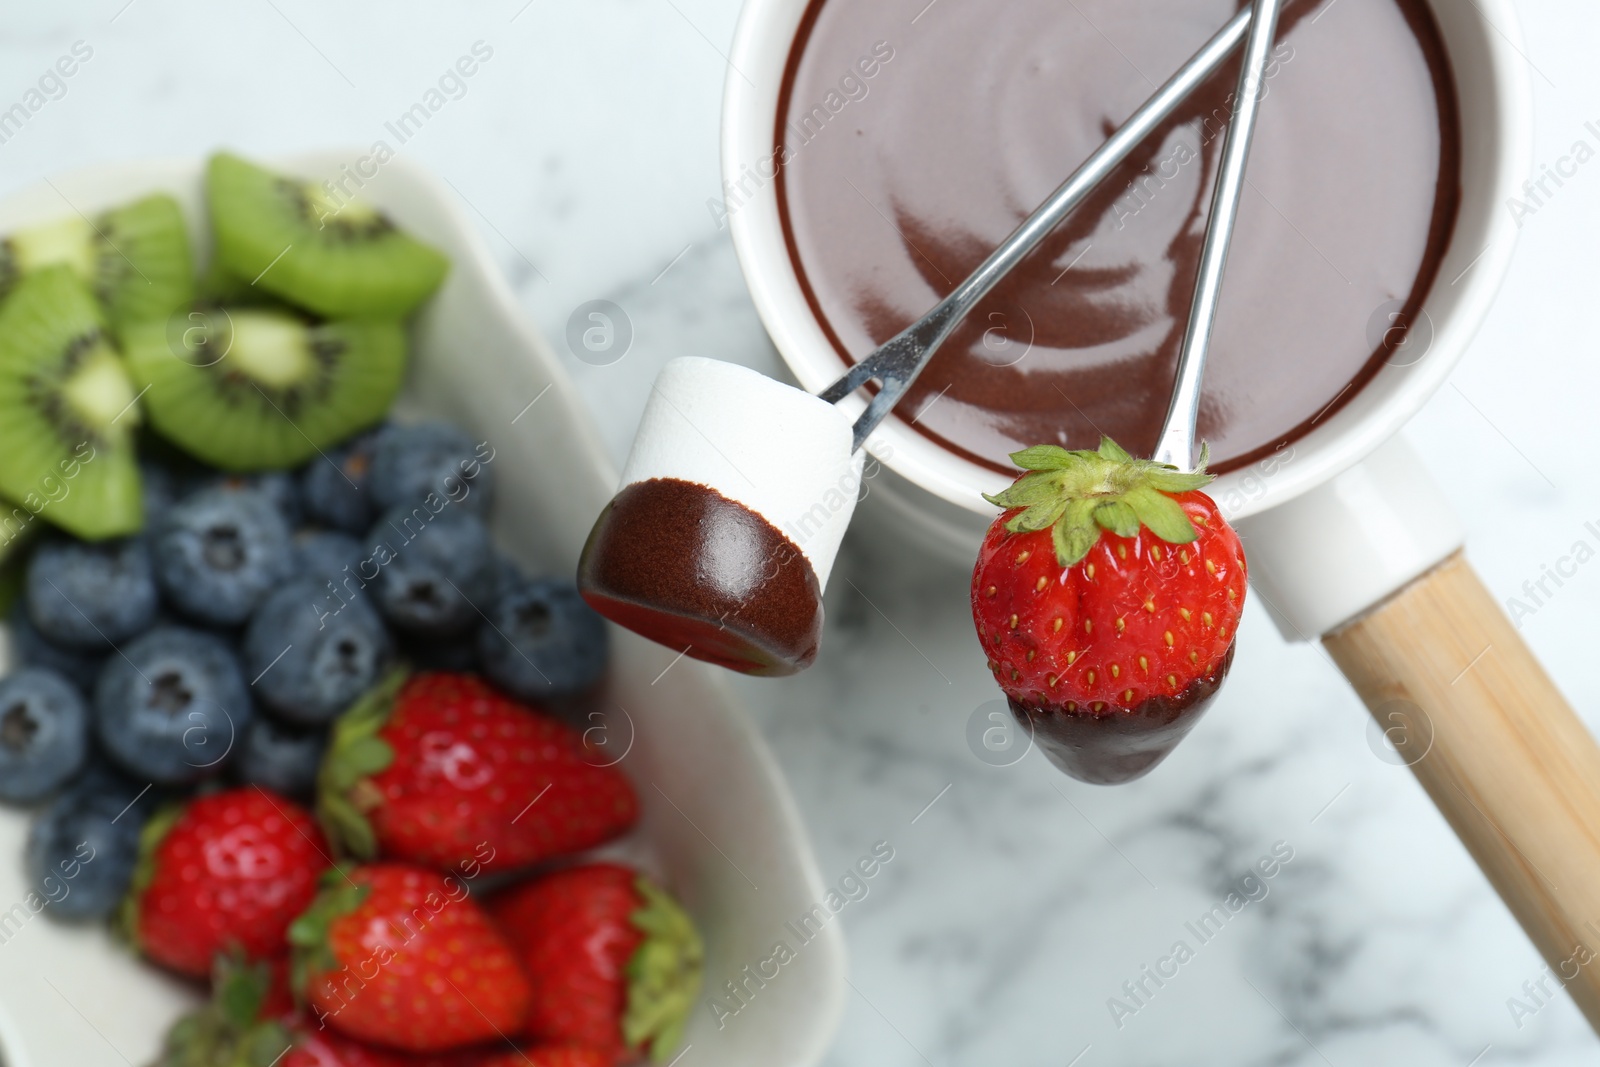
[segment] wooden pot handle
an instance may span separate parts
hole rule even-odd
[[[1366,615],[1323,638],[1324,644],[1395,746],[1595,1029],[1600,1032],[1600,747],[1549,678],[1477,575],[1458,552]]]

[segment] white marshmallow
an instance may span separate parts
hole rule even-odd
[[[842,411],[810,394],[738,365],[699,357],[682,357],[665,364],[655,381],[622,476],[621,487],[656,478],[673,478],[705,485],[762,516],[800,548],[824,588],[857,500],[863,469],[863,453],[852,454],[852,422]]]

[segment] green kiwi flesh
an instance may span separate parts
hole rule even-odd
[[[139,419],[137,396],[127,368],[111,343],[98,303],[70,265],[58,264],[28,271],[0,306],[0,494],[9,500],[4,516],[19,519],[18,507],[90,541],[137,532],[144,520],[140,482],[132,441]]]
[[[134,322],[163,319],[194,300],[196,283],[187,228],[179,204],[170,196],[157,193],[90,218],[78,214],[16,232],[0,242],[0,294],[11,290],[21,278],[49,266],[66,266],[95,294],[111,326],[118,331]]]
[[[437,289],[449,268],[445,255],[400,231],[387,216],[361,200],[332,193],[317,184],[280,175],[228,153],[218,153],[208,163],[207,186],[218,261],[226,271],[293,304],[328,318],[403,317]]]
[[[154,430],[194,456],[225,470],[248,471],[294,466],[384,417],[402,382],[406,358],[405,330],[394,320],[350,320],[311,324],[286,310],[257,307],[196,309],[186,322],[175,317],[172,324],[141,324],[125,336],[127,359],[137,386],[145,390],[144,408]]]

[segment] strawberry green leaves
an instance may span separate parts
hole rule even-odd
[[[1124,498],[1123,504],[1136,514],[1138,523],[1148,528],[1158,537],[1170,543],[1188,543],[1193,541],[1198,535],[1191,521],[1174,498],[1154,488],[1142,487],[1130,491]]]
[[[1099,538],[1100,534],[1094,515],[1097,510],[1097,503],[1091,499],[1076,499],[1068,501],[1051,528],[1053,546],[1058,559],[1065,566],[1082,559]]]
[[[310,907],[289,926],[287,937],[291,950],[290,982],[297,997],[304,997],[312,974],[336,969],[339,964],[329,943],[329,931],[333,922],[357,909],[371,892],[369,887],[351,881],[343,869],[334,867],[323,876],[322,888]]]
[[[1132,537],[1137,534],[1141,521],[1141,516],[1137,509],[1124,500],[1113,500],[1096,506],[1093,513],[1094,520],[1099,526],[1119,536]]]
[[[391,746],[377,735],[387,721],[396,696],[408,675],[404,670],[394,670],[335,721],[328,750],[318,777],[316,812],[326,834],[342,853],[370,860],[377,852],[376,837],[361,805],[362,786],[372,776],[387,768],[395,758]]]
[[[1053,546],[1059,563],[1064,567],[1079,563],[1099,539],[1102,529],[1122,537],[1134,537],[1142,525],[1163,541],[1177,544],[1193,542],[1199,533],[1172,494],[1199,489],[1214,479],[1205,469],[1209,451],[1203,447],[1198,468],[1191,473],[1150,460],[1136,459],[1107,437],[1102,439],[1098,450],[1069,450],[1053,445],[1034,446],[1011,455],[1012,461],[1025,472],[1009,489],[984,499],[1004,509],[1023,509],[1006,523],[1006,530],[1016,533],[1051,529]]]
[[[279,1020],[261,1018],[271,975],[267,964],[249,964],[240,959],[219,955],[213,980],[212,1002],[179,1018],[169,1029],[154,1067],[191,1067],[226,1064],[241,1067],[271,1067],[283,1058],[294,1042],[289,1031]]]
[[[635,885],[643,904],[631,917],[631,923],[646,936],[627,963],[628,991],[626,1010],[621,1023],[624,1040],[630,1047],[646,1046],[651,1058],[662,1061],[677,1048],[701,985],[704,960],[704,947],[691,919],[676,900],[642,876]]]

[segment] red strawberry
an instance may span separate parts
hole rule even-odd
[[[260,997],[259,1013],[262,1018],[281,1019],[291,1017],[297,1011],[291,986],[287,938],[284,938],[284,954],[258,964],[259,972],[266,976],[266,985]],[[215,992],[217,982],[214,976],[213,987]]]
[[[503,1041],[499,1047],[470,1049],[433,1055],[399,1057],[397,1063],[410,1067],[612,1067],[612,1060],[608,1054],[599,1050],[573,1045],[549,1045],[519,1049],[505,1048]]]
[[[407,1053],[371,1045],[305,1019],[294,1008],[287,989],[286,960],[248,963],[230,955],[218,958],[210,1003],[183,1016],[169,1028],[157,1067],[195,1067],[219,1065],[234,1067],[516,1067],[609,1067],[609,1058],[599,1051],[551,1047],[527,1052],[507,1051],[507,1041],[437,1053]]]
[[[549,1045],[530,1048],[519,1051],[502,1052],[461,1067],[612,1067],[613,1061],[608,1053],[600,1050],[574,1045]]]
[[[646,1049],[659,1059],[676,1048],[700,984],[703,948],[691,920],[668,894],[634,870],[614,864],[596,863],[564,869],[516,886],[495,897],[488,905],[527,969],[535,993],[524,1035],[538,1042],[573,1042],[604,1051],[610,1062],[621,1062]]]
[[[318,875],[329,866],[327,842],[313,817],[297,804],[254,786],[211,794],[161,812],[148,823],[141,836],[141,856],[123,912],[124,925],[135,944],[157,962],[195,977],[209,976],[218,953],[234,948],[252,960],[280,955],[286,950],[285,933],[290,923],[316,895]]]
[[[437,673],[390,677],[338,720],[319,784],[319,814],[332,835],[358,858],[387,857],[475,875],[483,870],[517,868],[598,845],[627,831],[638,819],[638,799],[625,776],[588,746],[577,730],[506,697],[473,676]]]
[[[528,1066],[518,1051],[506,1051],[503,1041],[484,1048],[461,1048],[439,1053],[401,1053],[347,1037],[331,1027],[318,1028],[315,1022],[293,1026],[294,1046],[276,1067],[490,1067],[495,1064]],[[534,1055],[533,1067],[542,1067],[541,1061]],[[587,1067],[587,1062],[580,1062],[573,1067]],[[561,1066],[552,1060],[552,1067]]]
[[[366,1044],[344,1036],[330,1028],[318,1030],[314,1025],[303,1029],[298,1029],[292,1034],[293,1046],[278,1063],[277,1067],[414,1067],[419,1061],[409,1055]]]
[[[1089,782],[1113,783],[1136,779],[1162,760],[1192,727],[1219,688],[1229,666],[1246,590],[1246,564],[1238,537],[1200,487],[1211,480],[1202,463],[1194,474],[1130,456],[1107,438],[1096,452],[1037,446],[1011,456],[1027,473],[991,501],[1007,510],[989,527],[974,570],[971,597],[975,624],[991,668],[1019,722],[1030,728],[1047,756],[1066,773]]]
[[[509,945],[459,879],[414,866],[386,863],[329,872],[314,903],[290,928],[296,990],[315,1013],[315,1022],[360,1040],[402,1050],[428,1052],[452,1049],[517,1033],[525,1022],[530,999],[530,985]]]

